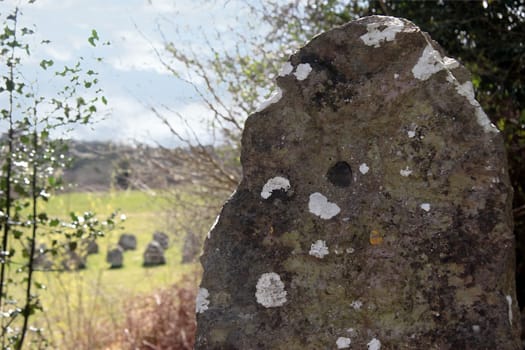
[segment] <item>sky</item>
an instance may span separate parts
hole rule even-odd
[[[211,54],[203,39],[203,33],[212,41],[218,31],[227,37],[219,44],[227,47],[230,25],[242,25],[242,19],[250,20],[241,0],[216,1],[192,0],[39,0],[29,6],[23,0],[0,0],[0,12],[3,16],[18,5],[22,11],[21,21],[25,26],[36,26],[32,55],[24,64],[24,71],[31,76],[37,72],[40,59],[53,59],[55,68],[74,64],[81,56],[92,60],[95,70],[99,72],[100,84],[108,101],[108,110],[101,111],[98,122],[90,127],[79,127],[71,131],[70,136],[75,139],[109,141],[125,143],[138,141],[152,144],[159,143],[170,147],[178,144],[169,131],[151,111],[150,106],[160,108],[177,130],[184,133],[185,127],[177,119],[174,112],[181,113],[203,142],[211,142],[206,121],[210,114],[199,98],[189,85],[175,78],[161,63],[158,54],[170,61],[164,50],[164,40],[173,41],[178,49],[191,50],[204,57]],[[92,48],[87,39],[94,28],[97,32],[101,43],[109,41],[111,45]],[[40,89],[52,91],[53,82],[43,77],[39,82]],[[198,85],[204,83],[191,76],[184,76]],[[103,63],[96,66],[94,57],[103,57]],[[47,45],[37,44],[44,39],[52,41]],[[186,71],[179,65],[174,65],[185,75]]]

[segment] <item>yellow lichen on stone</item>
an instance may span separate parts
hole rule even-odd
[[[370,234],[369,240],[371,245],[378,245],[383,243],[383,237],[380,232],[376,230],[372,230]]]

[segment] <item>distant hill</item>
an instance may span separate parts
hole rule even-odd
[[[65,183],[71,186],[73,190],[90,191],[104,191],[114,187],[129,187],[121,177],[125,177],[126,165],[129,165],[129,160],[133,155],[134,151],[133,147],[104,142],[68,141],[69,148],[67,154],[72,160],[70,167],[64,170],[63,177]]]
[[[177,172],[186,167],[184,161],[191,161],[191,154],[184,148],[169,149],[149,146],[141,144],[135,146],[116,144],[109,142],[92,142],[72,140],[68,142],[67,156],[73,160],[70,165],[62,174],[64,182],[67,186],[66,190],[79,191],[105,191],[112,188],[119,189],[161,189],[189,181]]]

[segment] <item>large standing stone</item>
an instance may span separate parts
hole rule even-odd
[[[204,273],[197,301],[197,349],[482,349],[519,349],[519,314],[515,294],[514,261],[514,238],[512,233],[511,194],[502,139],[475,99],[468,72],[455,60],[444,55],[441,48],[413,24],[403,19],[373,16],[355,21],[319,36],[291,57],[278,78],[279,91],[247,120],[242,142],[243,180],[225,207],[206,244],[202,261]]]

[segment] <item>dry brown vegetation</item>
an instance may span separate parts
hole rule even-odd
[[[196,276],[186,276],[181,282],[168,288],[160,290],[144,297],[137,297],[131,300],[126,311],[126,318],[124,322],[119,343],[118,349],[163,350],[185,350],[193,349],[196,328],[195,313],[196,283]]]

